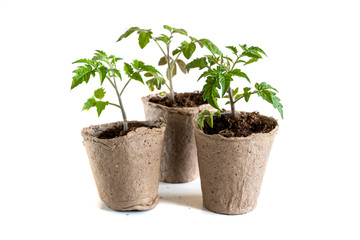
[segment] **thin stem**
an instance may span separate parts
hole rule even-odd
[[[121,108],[119,105],[112,103],[109,102],[109,105],[112,105],[116,107]]]
[[[166,58],[167,56],[163,49],[155,39],[153,39],[160,49],[164,55]]]
[[[116,92],[118,98],[119,104],[119,106],[121,110],[123,118],[123,130],[126,131],[128,130],[128,126],[126,114],[122,103],[120,95],[118,89],[116,85],[116,83],[114,80],[114,84],[108,76],[107,78],[111,84],[114,88]]]
[[[236,117],[235,105],[232,93],[232,90],[230,86],[228,90],[229,100],[230,98],[231,111],[234,117]]]
[[[169,49],[169,45],[167,45],[167,61],[169,73],[168,75],[170,87],[170,98],[171,96],[172,100],[175,100],[174,89],[173,91],[172,76],[172,69],[170,63]]]
[[[120,91],[120,95],[121,97],[125,89],[129,83],[132,79],[130,78],[124,86],[121,92]]]

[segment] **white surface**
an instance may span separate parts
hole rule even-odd
[[[360,239],[359,225],[360,219],[359,95],[358,90],[360,86],[359,67],[360,43],[359,30],[359,7],[357,1],[208,1],[20,1],[0,0],[1,139],[0,182],[0,239],[138,239],[146,237],[152,239],[223,239],[227,238],[254,239]],[[202,207],[200,181],[176,185],[160,184],[160,204],[152,211],[124,213],[111,211],[99,201],[80,134],[81,127],[120,120],[120,114],[117,110],[107,111],[98,119],[94,110],[90,113],[80,111],[83,103],[97,86],[97,80],[69,92],[74,66],[70,63],[82,57],[91,57],[95,49],[102,49],[130,60],[138,58],[155,65],[160,55],[154,45],[140,50],[134,37],[115,44],[118,37],[130,26],[150,28],[159,33],[163,24],[185,28],[192,36],[209,38],[220,47],[242,43],[261,46],[269,57],[258,63],[243,69],[254,82],[267,81],[277,88],[284,107],[285,120],[280,120],[280,130],[273,147],[257,207],[252,213],[238,216],[225,216],[209,212]],[[128,89],[124,101],[130,119],[144,119],[140,97],[149,93],[145,86],[132,82],[137,94]],[[189,75],[175,78],[175,90],[179,92],[200,89],[203,82],[195,83],[199,73],[194,71]],[[237,109],[260,112],[278,117],[278,113],[269,105],[254,97],[248,104],[238,104]],[[245,81],[239,80],[239,86],[244,86]]]

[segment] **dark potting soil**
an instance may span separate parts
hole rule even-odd
[[[175,93],[175,101],[168,95],[164,97],[158,96],[150,98],[149,101],[155,103],[163,105],[169,107],[195,107],[208,103],[204,101],[202,96],[202,92],[193,92],[191,93]]]
[[[214,116],[213,129],[205,123],[204,125],[203,132],[210,135],[215,134],[219,134],[225,137],[246,137],[254,133],[267,133],[274,129],[278,125],[275,121],[273,122],[269,121],[265,121],[258,112],[247,113],[243,113],[237,114],[236,118],[231,114],[224,114],[219,117]]]
[[[99,135],[98,138],[103,139],[111,139],[117,137],[126,135],[128,132],[133,131],[138,128],[141,127],[146,127],[151,129],[154,127],[150,126],[147,126],[141,123],[136,122],[134,123],[128,123],[128,130],[126,131],[123,130],[123,126],[122,125],[116,126],[114,126],[106,130]]]

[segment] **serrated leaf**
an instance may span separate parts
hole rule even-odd
[[[101,86],[103,84],[104,80],[106,77],[108,70],[105,66],[100,66],[100,67],[96,69],[99,74],[100,78],[100,80]]]
[[[244,65],[247,65],[258,61],[258,58],[253,58],[249,60],[244,63]]]
[[[234,69],[228,72],[228,74],[230,74],[232,76],[236,76],[244,78],[250,83],[251,83],[251,82],[247,75],[239,69]]]
[[[238,93],[239,89],[238,86],[236,89],[232,89],[232,95],[234,96]]]
[[[95,105],[97,109],[98,117],[100,116],[102,112],[109,103],[109,102],[98,101],[97,100]]]
[[[173,28],[167,25],[163,25],[163,28],[169,30],[170,32],[173,31]]]
[[[85,66],[80,66],[75,70],[72,72],[76,74],[75,75],[72,82],[71,89],[75,88],[77,86],[83,82],[89,83],[88,82],[90,78],[93,73],[93,70],[91,66],[89,65],[83,65]]]
[[[277,93],[278,91],[278,90],[274,88],[270,85],[265,82],[264,82],[260,83],[261,84],[257,83],[255,84],[255,88],[260,91],[262,90],[271,89],[276,91]]]
[[[139,45],[142,50],[149,42],[151,37],[152,32],[150,31],[142,31],[139,36],[138,41],[139,39]]]
[[[131,79],[137,80],[138,81],[142,83],[144,83],[142,78],[140,74],[138,73],[140,72],[134,72],[131,77]]]
[[[117,41],[118,42],[122,40],[123,38],[127,38],[129,36],[134,32],[140,30],[138,27],[131,27],[131,28],[127,30],[124,34],[121,35]]]
[[[225,47],[229,49],[236,55],[237,55],[238,51],[236,47],[234,46],[227,46]]]
[[[103,96],[104,98],[106,92],[105,92],[104,88],[100,88],[94,91],[94,95],[96,98],[101,100],[102,98],[103,100]]]
[[[185,62],[180,59],[177,59],[176,62],[178,65],[181,71],[185,74],[186,74],[186,66]]]
[[[217,46],[210,41],[211,40],[205,39],[201,39],[199,40],[207,49],[208,47],[208,49],[212,54],[223,55],[222,53]]]
[[[90,108],[95,106],[96,102],[95,98],[93,97],[89,98],[84,104],[82,110],[89,110]]]
[[[181,47],[180,47],[185,57],[185,58],[190,59],[192,55],[196,49],[196,45],[192,42],[189,43],[185,41],[183,42],[182,43]]]
[[[265,52],[260,48],[255,46],[253,46],[249,48],[250,51],[254,51],[253,50],[257,52],[259,52],[265,55],[266,56],[267,56]]]
[[[124,70],[127,76],[130,77],[131,77],[131,76],[134,72],[134,71],[131,65],[127,63],[124,63]]]
[[[133,60],[132,65],[136,70],[143,69],[141,68],[145,65],[144,62],[140,61],[139,61],[135,59],[136,60]]]
[[[80,59],[72,63],[72,64],[79,63],[86,63],[93,66],[95,65],[95,62],[89,59],[82,58],[84,59]]]
[[[187,64],[185,68],[189,70],[189,69],[194,68],[199,68],[199,70],[203,69],[203,68],[207,67],[208,64],[205,57],[201,57],[203,58],[199,58],[195,59],[189,63]]]
[[[115,74],[121,81],[122,79],[122,77],[120,71],[117,69],[110,69],[111,73],[112,71],[114,75]]]
[[[161,57],[158,63],[159,67],[160,66],[167,64],[167,59],[164,55],[163,57]]]
[[[197,81],[199,81],[201,78],[206,77],[213,74],[212,70],[208,70],[208,71],[203,72],[200,76]]]
[[[182,51],[180,48],[176,48],[178,49],[175,49],[172,53],[173,57],[174,56]]]
[[[217,109],[220,109],[217,102],[216,98],[220,98],[220,96],[217,90],[221,88],[217,78],[213,77],[208,77],[206,81],[206,83],[203,88],[203,97],[204,101],[208,101],[208,103],[212,106]]]
[[[220,85],[221,83],[222,94],[221,96],[223,97],[229,88],[230,87],[230,83],[232,80],[232,78],[228,76],[229,77],[224,76],[220,76],[219,79]]]
[[[173,28],[172,34],[173,33],[178,33],[183,35],[188,36],[187,32],[183,29],[181,29]]]
[[[278,110],[282,118],[283,118],[283,106],[280,102],[280,100],[276,95],[276,93],[265,89],[266,90],[257,91],[257,94],[265,100],[273,105],[274,108]]]
[[[248,91],[252,90],[250,89],[252,88],[246,87],[242,90],[244,90],[243,97],[244,97],[246,102],[248,102],[250,97],[252,93]]]
[[[258,59],[263,57],[258,53],[253,51],[245,51],[240,55],[242,56],[246,56],[248,57]]]

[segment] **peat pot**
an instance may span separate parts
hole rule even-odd
[[[100,125],[92,126],[83,129],[81,133],[83,137],[83,143],[86,149],[92,171],[100,198],[106,205],[115,210],[121,211],[138,210],[146,210],[154,208],[158,202],[158,190],[160,167],[160,160],[166,124],[162,121],[153,121],[151,122],[140,122],[145,126],[150,127],[139,127],[123,136],[110,139],[100,139],[98,137],[102,132],[115,126],[121,126],[123,122],[118,122]],[[132,121],[129,125],[136,122]]]
[[[192,119],[201,112],[206,109],[213,109],[209,104],[204,104],[197,107],[169,107],[159,104],[150,102],[149,99],[157,95],[149,95],[142,98],[146,120],[151,121],[162,117],[165,119],[167,127],[166,128],[161,160],[160,181],[171,183],[183,183],[195,180],[199,175],[196,146],[194,136],[194,131],[192,123]]]
[[[206,134],[198,128],[195,117],[193,120],[199,165],[203,203],[208,210],[218,213],[227,214],[242,214],[252,211],[256,206],[267,162],[273,141],[278,130],[278,125],[276,120],[272,118],[260,115],[262,120],[274,125],[275,127],[270,133],[259,133],[253,134],[247,137],[231,137],[227,138],[218,134],[210,135]]]

